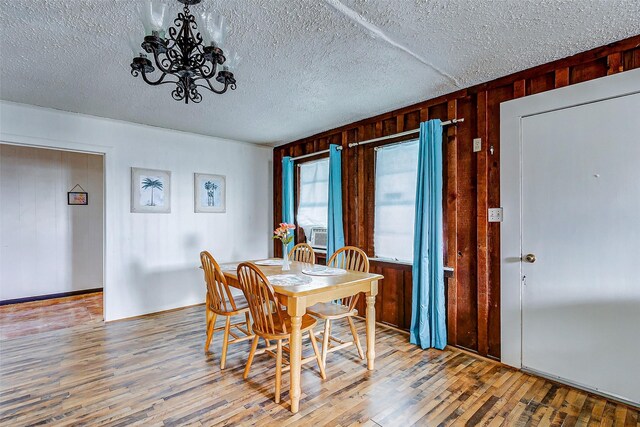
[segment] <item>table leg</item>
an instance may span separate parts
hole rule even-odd
[[[297,413],[299,409],[299,402],[301,394],[300,380],[301,370],[301,356],[302,352],[301,337],[301,320],[306,311],[304,298],[288,297],[288,313],[291,318],[290,358],[290,396],[291,412]]]
[[[377,288],[378,282],[376,281],[371,283],[371,291],[366,294],[366,330],[367,352],[367,366],[368,370],[374,370],[375,352],[375,323],[376,319],[375,310],[375,302],[378,289]]]

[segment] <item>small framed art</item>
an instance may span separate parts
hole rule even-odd
[[[219,175],[194,173],[194,183],[195,193],[194,195],[195,213],[222,213],[226,212],[226,180],[225,176]]]
[[[131,167],[131,213],[171,213],[171,172],[162,170],[145,169]]]
[[[86,192],[80,192],[72,191],[67,193],[68,195],[68,205],[88,205],[88,193]]]

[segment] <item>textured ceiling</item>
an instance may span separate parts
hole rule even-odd
[[[636,0],[475,0],[206,0],[191,10],[211,9],[225,14],[232,28],[227,42],[244,58],[237,73],[238,90],[222,95],[203,93],[203,103],[185,105],[171,99],[169,86],[151,87],[130,75],[131,52],[127,43],[129,33],[140,26],[135,13],[136,0],[0,0],[0,99],[257,143],[282,143],[446,93],[640,33],[640,1]]]

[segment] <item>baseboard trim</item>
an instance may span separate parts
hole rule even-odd
[[[584,391],[585,392],[599,396],[612,401],[626,405],[636,410],[640,409],[640,405],[638,402],[634,402],[617,395],[608,393],[579,383],[576,383],[566,379],[523,366],[521,371],[528,374],[546,379],[554,383]]]
[[[0,306],[29,302],[60,298],[79,295],[91,293],[102,292],[104,288],[95,288],[91,289],[88,289],[69,292],[29,297],[8,300],[4,300],[0,301]]]
[[[164,314],[189,308],[199,306],[203,306],[206,304],[203,302],[199,303],[169,309],[153,312],[127,317],[115,319],[113,320],[105,321],[105,323],[111,323],[139,319],[156,315],[160,314]]]

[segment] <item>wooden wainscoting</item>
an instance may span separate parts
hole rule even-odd
[[[500,223],[487,223],[487,208],[500,206],[500,103],[509,100],[640,67],[640,35],[452,93],[311,136],[274,149],[274,220],[278,223],[281,216],[281,160],[283,156],[296,156],[313,153],[329,148],[329,144],[342,145],[343,205],[346,244],[364,248],[370,257],[376,256],[373,242],[374,164],[373,144],[349,149],[347,144],[418,128],[421,121],[438,118],[442,120],[465,118],[464,122],[446,128],[444,140],[444,180],[445,264],[455,269],[455,278],[449,280],[447,295],[448,343],[494,358],[500,358]],[[382,322],[405,329],[410,325],[410,272],[408,267],[374,262],[371,269],[386,276],[377,301],[377,314]],[[472,150],[473,138],[482,138],[482,150],[476,154]],[[281,245],[275,245],[275,254],[281,254]]]
[[[376,321],[399,329],[408,331],[411,325],[412,283],[412,265],[406,263],[390,262],[372,259],[370,262],[370,272],[383,275],[384,279],[379,282],[379,290],[376,300]],[[453,282],[454,273],[445,271],[445,298],[448,298],[448,285]],[[363,314],[365,309],[364,298],[360,298],[357,307],[359,313]]]
[[[370,266],[370,272],[384,275],[384,279],[379,283],[379,290],[376,300],[376,321],[401,329],[409,330],[411,322],[412,266],[407,264],[392,263],[372,260]],[[359,299],[358,313],[364,313],[364,298]]]

